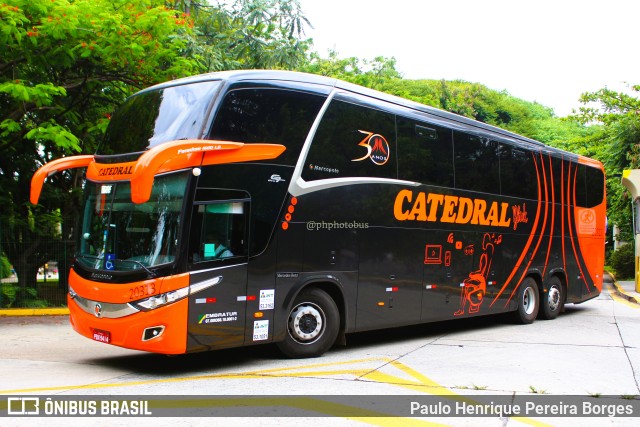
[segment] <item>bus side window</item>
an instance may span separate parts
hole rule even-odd
[[[536,200],[538,197],[537,190],[538,186],[537,179],[536,168],[532,152],[523,148],[512,146],[508,144],[500,143],[500,170],[501,192],[504,195]]]
[[[455,175],[455,188],[491,193],[500,193],[500,166],[498,152],[498,142],[490,139],[458,131],[454,131]]]
[[[398,161],[399,179],[419,182],[423,184],[449,187],[453,187],[453,159],[452,130],[427,123],[419,122],[403,117],[397,117],[398,151]]]
[[[275,163],[295,166],[308,133],[326,97],[292,90],[285,90],[261,88],[257,89],[238,89],[230,91],[226,96],[217,114],[208,138],[249,143],[269,143],[286,145],[287,149],[276,159]]]
[[[191,262],[198,262],[220,260],[230,258],[247,256],[246,228],[247,224],[245,212],[248,212],[247,203],[241,202],[219,202],[208,204],[195,205],[193,214],[189,257]]]
[[[387,112],[340,100],[333,100],[324,115],[315,135],[305,163],[302,178],[308,181],[345,177],[366,177],[397,178],[397,173],[395,116]]]

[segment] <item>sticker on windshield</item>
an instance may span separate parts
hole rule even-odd
[[[108,270],[113,270],[115,269],[114,262],[115,258],[115,254],[106,254],[105,261],[105,269]]]

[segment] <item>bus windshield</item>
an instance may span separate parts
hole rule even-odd
[[[142,204],[131,203],[130,182],[104,183],[87,182],[85,190],[83,224],[80,236],[79,251],[76,258],[77,262],[87,267],[98,270],[125,271],[137,270],[173,262],[176,255],[182,206],[189,174],[185,172],[156,176],[149,201]]]

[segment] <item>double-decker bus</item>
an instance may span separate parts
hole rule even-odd
[[[602,163],[460,116],[330,78],[284,71],[235,71],[202,75],[157,85],[131,96],[112,116],[104,140],[95,155],[81,155],[55,160],[41,167],[32,178],[31,201],[37,203],[46,176],[65,169],[87,167],[76,255],[69,277],[68,303],[72,328],[88,338],[126,348],[176,354],[274,342],[288,357],[318,357],[352,332],[507,312],[523,323],[556,318],[565,303],[580,303],[599,295],[604,275],[605,189]]]

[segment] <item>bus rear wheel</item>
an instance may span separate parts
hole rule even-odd
[[[287,334],[284,340],[277,344],[281,352],[292,358],[304,358],[320,356],[332,347],[338,335],[340,322],[340,313],[333,299],[325,292],[315,287],[304,291],[296,298],[287,320]]]
[[[551,320],[556,318],[562,310],[564,303],[564,289],[562,283],[559,278],[554,276],[549,281],[547,288],[548,288],[547,292],[543,295],[540,314],[541,319]]]
[[[521,283],[517,298],[518,304],[518,308],[514,314],[516,322],[523,324],[531,324],[536,319],[539,309],[539,300],[540,300],[537,283],[533,278],[528,277]]]

